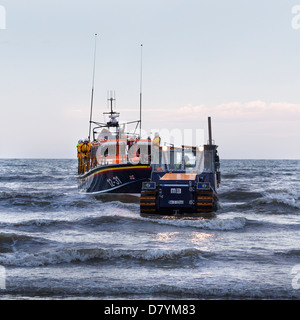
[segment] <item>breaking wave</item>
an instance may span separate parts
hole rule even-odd
[[[279,197],[275,198],[271,197],[262,197],[264,198],[256,199],[246,203],[238,204],[238,207],[247,209],[249,208],[253,209],[254,208],[261,208],[259,207],[269,208],[268,212],[270,213],[274,212],[277,213],[281,213],[285,214],[287,209],[289,213],[293,212],[294,213],[300,213],[300,205],[299,201],[293,198],[287,198]]]
[[[49,243],[49,241],[45,239],[28,235],[12,233],[0,233],[0,262],[1,260],[1,254],[3,253],[10,252],[14,252],[20,247],[22,248],[27,247],[34,248],[35,246],[39,246],[46,243]]]
[[[237,217],[225,219],[218,218],[210,219],[205,219],[185,218],[177,219],[170,217],[169,218],[157,219],[149,219],[153,222],[160,224],[169,225],[177,227],[186,227],[197,228],[206,230],[225,231],[240,229],[244,228],[247,222],[247,219],[243,217]]]
[[[122,259],[149,261],[157,261],[161,260],[168,261],[177,260],[183,258],[187,258],[206,259],[210,254],[194,248],[190,248],[181,250],[158,250],[160,249],[144,250],[104,249],[100,248],[81,248],[83,249],[74,248],[67,249],[61,248],[63,249],[50,250],[36,253],[18,252],[8,253],[0,255],[0,264],[5,266],[34,267],[67,263],[83,262],[99,260]]]

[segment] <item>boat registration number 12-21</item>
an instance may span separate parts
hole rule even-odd
[[[110,179],[107,179],[107,183],[112,187],[114,187],[122,184],[122,181],[116,176]]]

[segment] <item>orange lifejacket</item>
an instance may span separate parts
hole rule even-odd
[[[89,155],[91,151],[91,147],[92,147],[90,143],[89,142],[87,143],[83,143],[80,148],[80,152],[85,155],[88,156],[89,156]]]
[[[81,152],[81,148],[83,144],[82,142],[81,144],[77,144],[77,157],[80,158],[81,158],[82,153]]]
[[[159,148],[161,140],[160,137],[155,137],[157,138],[154,138],[152,143],[154,147],[155,148]]]

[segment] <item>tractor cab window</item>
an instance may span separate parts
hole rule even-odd
[[[190,172],[195,172],[196,162],[196,151],[189,149],[185,149],[184,152],[182,162],[183,162],[185,171],[189,173]]]
[[[191,173],[201,173],[203,170],[203,155],[201,160],[199,157],[197,148],[186,148],[162,147],[156,155],[152,154],[152,160],[151,164],[154,171],[177,171]]]

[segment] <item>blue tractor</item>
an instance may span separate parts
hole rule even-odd
[[[209,131],[209,139],[208,144],[196,147],[186,146],[179,148],[163,146],[159,148],[155,163],[152,164],[152,172],[150,181],[143,182],[140,200],[140,213],[143,215],[166,215],[211,213],[217,210],[219,206],[219,199],[216,191],[219,186],[221,179],[219,156],[217,151],[217,147],[213,142],[211,136],[211,119],[208,117]]]

